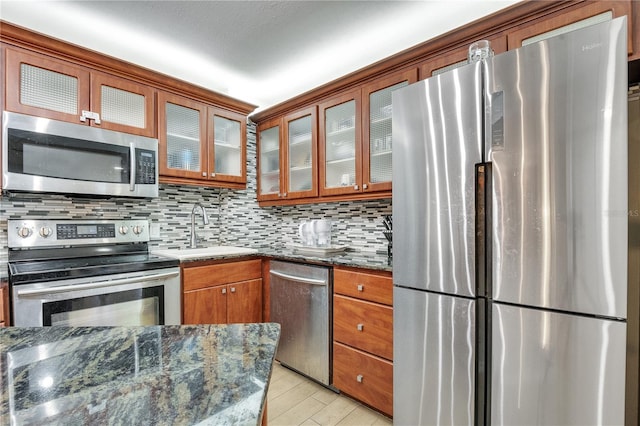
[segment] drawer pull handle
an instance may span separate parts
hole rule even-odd
[[[231,293],[235,293],[236,292],[236,288],[235,287],[231,287]]]
[[[227,289],[225,288],[224,287],[221,291],[222,294],[226,294],[227,293]]]
[[[362,383],[363,381],[363,375],[359,374],[356,378],[357,382]]]
[[[363,292],[364,291],[364,287],[363,284],[359,284],[357,285],[357,289],[359,292]]]
[[[357,330],[359,331],[363,331],[363,329],[364,325],[362,324],[357,324]]]

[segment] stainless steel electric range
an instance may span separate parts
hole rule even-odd
[[[9,284],[12,306],[12,326],[44,326],[55,325],[78,326],[93,326],[181,324],[179,260],[152,255],[147,248],[150,238],[148,220],[8,220],[9,270]]]

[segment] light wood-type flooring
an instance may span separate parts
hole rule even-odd
[[[278,362],[274,362],[273,372],[267,396],[267,417],[269,426],[286,425],[286,426],[297,425],[313,426],[320,425],[392,425],[392,420],[341,394],[338,394],[282,366]]]

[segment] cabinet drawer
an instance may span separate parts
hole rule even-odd
[[[385,304],[392,305],[393,285],[391,275],[378,275],[370,273],[345,270],[334,268],[334,293],[345,295],[357,298]]]
[[[391,360],[393,356],[393,308],[386,306],[350,298],[334,294],[334,340],[338,341],[382,357]]]
[[[334,341],[333,352],[333,385],[342,391],[383,412],[391,416],[393,412],[393,364],[388,361],[365,353],[341,344]]]
[[[209,287],[224,284],[261,278],[261,259],[255,259],[257,260],[241,261],[202,266],[188,267],[183,268],[183,290],[186,291]]]

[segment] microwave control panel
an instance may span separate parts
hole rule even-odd
[[[135,184],[155,184],[157,175],[156,164],[156,152],[150,150],[140,149],[136,148],[135,152],[136,158],[136,171]]]

